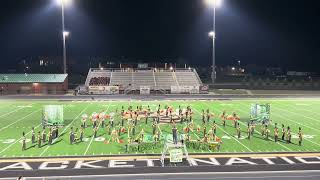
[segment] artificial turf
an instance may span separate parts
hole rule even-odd
[[[129,105],[134,107],[142,105],[144,109],[149,105],[152,111],[156,111],[159,104],[163,107],[166,105],[185,108],[189,105],[193,111],[193,120],[196,127],[203,128],[201,111],[208,109],[215,114],[215,118],[211,118],[211,123],[206,125],[208,130],[210,128],[214,119],[218,125],[217,132],[217,136],[221,138],[222,144],[219,151],[210,151],[188,148],[189,153],[217,153],[270,152],[320,152],[320,118],[320,99],[247,99],[245,100],[203,100],[177,101],[173,100],[169,101],[66,101],[44,100],[21,101],[17,100],[4,100],[0,101],[0,157],[17,157],[60,156],[82,156],[120,154],[142,154],[146,153],[151,154],[157,154],[161,153],[163,146],[146,149],[134,152],[126,152],[125,147],[127,140],[127,134],[122,134],[120,138],[124,143],[111,142],[105,143],[111,138],[105,128],[100,128],[98,132],[98,139],[93,138],[93,132],[90,121],[88,126],[85,130],[85,141],[71,145],[69,142],[70,127],[80,128],[82,115],[86,114],[90,115],[94,112],[100,112],[104,110],[108,113],[115,112],[117,108],[119,113],[123,105],[127,109]],[[59,129],[60,136],[53,145],[43,144],[41,148],[31,142],[27,142],[27,150],[23,151],[21,142],[22,132],[26,133],[27,141],[31,139],[31,128],[35,127],[35,132],[42,131],[41,121],[42,117],[42,109],[44,105],[57,105],[55,104],[64,105],[64,116],[65,126]],[[255,133],[251,140],[247,140],[247,122],[249,121],[250,107],[252,103],[271,103],[271,116],[272,122],[269,127],[271,133],[269,141],[262,137],[260,133],[261,126],[257,124]],[[281,124],[291,127],[293,134],[292,144],[281,141],[277,143],[273,142],[273,129],[276,122],[281,133]],[[242,132],[240,140],[236,134],[236,130],[233,126],[232,121],[227,121],[227,127],[221,125],[220,115],[224,110],[229,114],[235,112],[241,117],[240,124]],[[138,124],[136,131],[138,135],[140,130],[144,129],[146,135],[152,135],[151,119],[146,126],[143,118]],[[298,147],[298,138],[296,135],[300,126],[304,134],[303,145]],[[163,135],[171,134],[171,124],[165,124],[160,126]],[[198,138],[202,139],[203,135],[202,131],[198,132],[195,130],[191,135],[194,140]],[[187,125],[177,123],[178,132],[183,134],[183,128]],[[120,118],[115,118],[115,124],[120,123]]]

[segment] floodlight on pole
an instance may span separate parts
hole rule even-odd
[[[222,4],[222,0],[205,0],[205,3],[209,6],[216,7],[220,7]]]
[[[67,62],[66,64],[67,59],[66,54],[67,56],[66,47],[66,37],[69,36],[70,33],[66,31],[65,30],[65,7],[70,5],[72,2],[72,0],[56,0],[58,5],[61,6],[61,12],[62,24],[62,28],[63,44],[63,70],[64,74],[67,74]]]
[[[209,37],[215,38],[216,35],[214,31],[210,31],[212,32],[209,32],[208,36],[209,34]]]
[[[56,0],[58,5],[61,6],[62,5],[67,6],[71,4],[72,2],[72,0]]]
[[[222,0],[205,0],[206,4],[209,6],[213,7],[213,32],[212,30],[209,34],[210,37],[212,37],[212,72],[211,76],[212,80],[212,84],[216,83],[215,82],[216,77],[216,73],[215,66],[216,68],[215,55],[215,48],[216,30],[216,8],[221,6],[222,4]]]
[[[64,37],[68,37],[70,34],[70,32],[66,31],[64,31],[63,34]]]

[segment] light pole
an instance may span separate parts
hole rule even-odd
[[[57,0],[57,3],[61,6],[61,10],[62,26],[63,43],[63,70],[64,74],[67,74],[67,59],[66,55],[67,57],[66,46],[66,39],[69,35],[69,32],[65,31],[65,6],[71,3],[71,0]]]
[[[212,37],[212,46],[213,44],[212,51],[212,71],[211,75],[212,83],[213,85],[215,82],[216,76],[216,72],[215,68],[216,64],[215,55],[215,47],[216,29],[216,8],[220,6],[221,6],[222,0],[206,0],[206,4],[210,6],[212,6],[213,10],[213,32],[212,30],[209,34],[210,37]]]

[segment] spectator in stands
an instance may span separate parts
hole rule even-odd
[[[108,77],[93,77],[95,78],[91,78],[89,84],[91,86],[108,86],[110,83],[110,78]]]

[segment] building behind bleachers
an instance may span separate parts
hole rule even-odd
[[[68,75],[66,74],[0,74],[0,94],[36,94],[65,94],[68,90]]]

